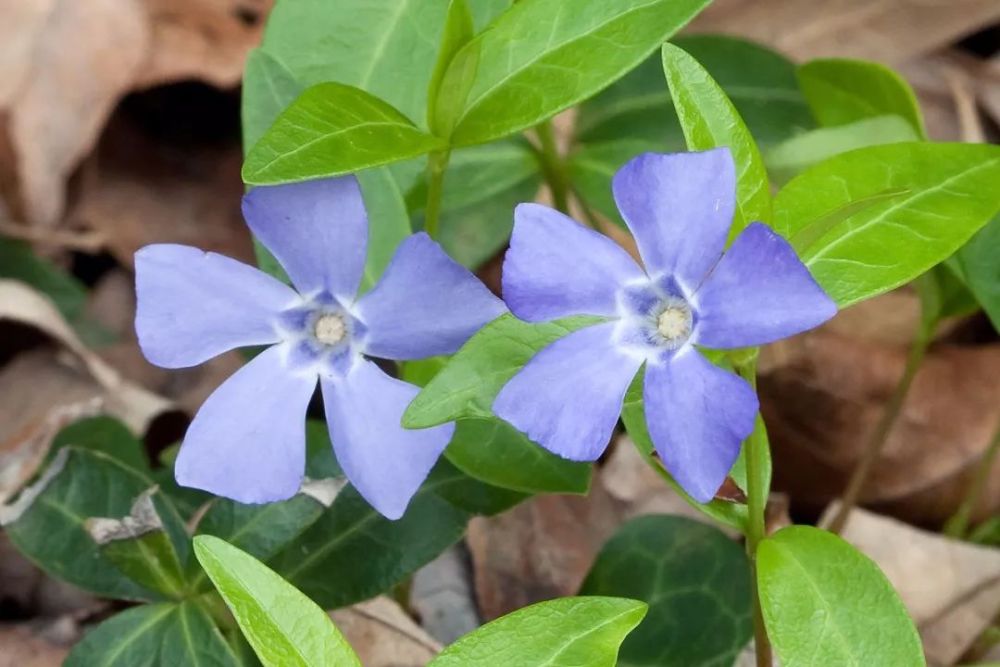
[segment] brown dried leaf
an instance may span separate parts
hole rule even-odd
[[[934,51],[968,34],[1000,20],[1000,4],[993,0],[829,0],[823,2],[790,2],[786,0],[716,0],[691,23],[691,32],[720,32],[738,35],[765,43],[797,59],[838,56],[871,59],[895,65],[916,56]]]
[[[41,625],[37,623],[30,623],[0,626],[0,667],[59,667],[69,652],[69,645],[78,633],[72,619],[62,619],[48,625]]]
[[[388,597],[381,596],[354,606],[329,612],[331,617],[366,667],[422,667],[441,650],[441,646],[413,621],[397,603]]]
[[[851,338],[825,328],[787,341],[777,348],[778,363],[769,363],[760,380],[762,411],[767,422],[774,456],[776,487],[789,493],[797,506],[818,510],[842,492],[868,435],[881,415],[885,404],[903,371],[907,347]],[[988,444],[1000,414],[1000,344],[966,347],[942,344],[932,348],[914,382],[899,419],[875,468],[863,500],[894,514],[925,522],[944,521],[958,506],[974,468]],[[977,516],[1000,508],[1000,469],[995,470]]]
[[[953,540],[909,526],[893,519],[861,510],[853,510],[843,532],[844,537],[877,563],[899,594],[918,626],[928,659],[932,664],[951,665],[956,663],[982,631],[990,624],[1000,610],[1000,551]],[[836,503],[827,510],[827,516],[832,516],[836,509]]]

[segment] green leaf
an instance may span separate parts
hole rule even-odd
[[[472,15],[467,0],[450,0],[446,16],[438,54],[432,74],[428,92],[427,124],[436,135],[445,136],[437,119],[439,107],[450,117],[460,111],[459,107],[464,103],[464,95],[469,91],[463,90],[456,98],[454,90],[444,90],[445,94],[440,100],[438,95],[442,92],[441,84],[448,67],[458,50],[472,39],[475,31]]]
[[[101,452],[64,447],[57,455],[38,482],[24,491],[13,507],[3,508],[8,515],[4,530],[18,550],[53,576],[103,597],[133,600],[153,600],[159,598],[158,594],[143,588],[126,577],[98,548],[83,525],[89,517],[110,515],[121,516],[128,514],[134,499],[154,484],[146,475]],[[175,547],[184,559],[181,542],[188,543],[186,536],[176,534],[183,531],[183,523],[167,503],[158,503],[157,508],[173,539]]]
[[[143,493],[136,499],[128,515],[123,518],[89,518],[83,524],[98,547],[101,553],[129,578],[147,588],[177,599],[182,598],[186,588],[186,583],[181,562],[154,503],[154,496],[160,492],[154,487]]]
[[[225,540],[234,546],[261,560],[268,560],[313,524],[331,504],[343,486],[344,481],[334,478],[308,482],[298,494],[289,500],[261,505],[249,505],[222,498],[214,499],[197,526],[197,534],[214,536]],[[193,576],[192,588],[205,588],[204,572],[200,569]]]
[[[1000,194],[994,186],[1000,179],[1000,147],[990,145],[909,143],[864,148],[838,155],[813,167],[792,180],[776,195],[774,229],[791,240],[818,282],[841,308],[906,283],[951,255],[1000,210]],[[810,236],[809,244],[798,241],[800,233]]]
[[[568,161],[568,170],[574,192],[582,201],[587,206],[620,225],[625,226],[613,197],[611,184],[615,173],[632,158],[646,151],[664,151],[672,149],[665,145],[652,145],[636,139],[626,138],[582,146],[572,153]],[[678,128],[678,135],[681,143],[673,148],[679,151],[683,150],[683,139]]]
[[[507,243],[513,224],[513,209],[520,202],[533,200],[541,184],[542,178],[537,159],[527,142],[517,139],[507,139],[499,142],[457,150],[452,153],[444,184],[439,241],[451,257],[468,267],[476,267],[495,255]],[[426,199],[426,184],[422,182],[408,196],[414,202],[413,209],[422,212]]]
[[[805,169],[832,156],[855,149],[869,146],[920,140],[919,135],[904,118],[894,115],[873,117],[834,127],[826,127],[810,131],[791,138],[765,152],[764,158],[772,178],[778,182],[785,182]]]
[[[757,553],[757,580],[761,606],[768,633],[776,653],[785,667],[801,665],[869,665],[911,667],[925,664],[920,638],[900,599],[876,564],[840,538],[828,532],[807,526],[791,526],[762,541]]]
[[[731,101],[703,67],[690,55],[676,46],[664,43],[662,51],[663,67],[688,148],[692,150],[703,150],[723,146],[730,147],[736,166],[737,180],[737,204],[730,236],[735,235],[752,221],[771,222],[771,199],[767,174],[758,147]]]
[[[241,111],[244,154],[256,144],[279,115],[302,91],[303,87],[292,73],[275,56],[259,47],[250,52],[245,65],[241,95]]]
[[[0,237],[0,278],[19,280],[33,287],[51,299],[53,303],[68,321],[74,321],[81,317],[87,300],[87,291],[85,285],[52,263],[36,255],[28,243]]]
[[[467,513],[467,518],[475,515],[492,516],[508,510],[527,498],[527,494],[489,484],[469,476],[450,463],[447,459],[442,459],[435,467],[428,478],[427,485],[437,495],[455,507]]]
[[[240,662],[206,611],[189,600],[180,604],[167,603],[139,606],[120,612],[88,632],[80,642],[76,644],[64,663],[64,667],[135,667],[139,665],[146,667],[240,667]]]
[[[799,67],[797,74],[801,88],[818,122],[824,126],[836,126],[882,115],[899,115],[909,123],[920,138],[927,138],[920,109],[913,91],[902,77],[886,66],[870,61],[844,59],[817,59],[809,62]]]
[[[707,4],[707,0],[622,0],[612,3],[601,0],[579,0],[572,5],[544,0],[520,0],[500,16],[456,54],[442,84],[442,89],[464,87],[473,63],[474,75],[464,108],[455,125],[451,141],[459,146],[486,142],[532,126],[598,91],[638,64],[661,43],[685,24]]]
[[[557,599],[528,606],[493,621],[464,636],[445,648],[427,667],[465,667],[469,665],[515,665],[519,667],[553,667],[557,666],[590,667],[612,667],[617,664],[618,649],[625,638],[646,615],[647,605],[643,602],[611,597],[578,597]]]
[[[601,320],[586,316],[567,318],[546,323],[530,324],[522,321],[507,313],[491,322],[474,334],[410,404],[403,416],[403,425],[408,428],[424,428],[464,418],[492,418],[491,406],[500,389],[541,349],[561,337]]]
[[[265,667],[318,667],[328,665],[361,666],[356,655],[324,610],[255,558],[217,538],[209,536],[198,536],[193,540],[196,556],[226,602],[253,648]]]
[[[100,451],[142,473],[150,474],[150,467],[143,443],[130,432],[127,426],[112,417],[104,416],[96,416],[78,421],[63,428],[55,437],[50,452],[50,457],[54,457],[61,448],[69,446],[79,449]]]
[[[404,197],[396,181],[386,168],[365,170],[357,174],[361,188],[369,221],[367,255],[360,291],[361,294],[374,286],[385,271],[397,248],[412,232]]]
[[[1000,252],[1000,216],[995,216],[992,221],[973,236],[958,252],[955,257],[963,278],[976,299],[990,318],[996,331],[1000,331],[1000,262],[997,257]]]
[[[714,527],[684,517],[652,515],[638,518],[627,523],[605,544],[582,585],[580,595],[621,595],[647,602],[650,606],[645,620],[623,643],[618,664],[622,667],[690,667],[731,664],[752,636],[751,605],[751,573],[749,563],[742,548]]]
[[[748,523],[747,505],[716,499],[704,504],[700,503],[687,494],[665,469],[655,454],[655,449],[648,431],[642,396],[644,372],[643,368],[633,381],[625,397],[622,414],[622,420],[632,441],[639,452],[661,476],[688,504],[714,519],[745,533]],[[745,488],[745,478],[743,484]]]
[[[534,443],[513,427],[498,419],[459,420],[454,437],[444,454],[451,463],[470,476],[493,485],[526,493],[568,493],[585,494],[589,488],[592,468],[589,464],[569,461],[553,454]]]
[[[395,522],[382,517],[351,487],[344,489],[333,504],[300,536],[288,544],[269,564],[292,584],[325,608],[345,606],[368,598],[387,590],[438,555],[462,537],[469,514],[438,497],[432,483],[425,483],[412,500],[404,516]]]
[[[422,132],[406,117],[386,102],[360,89],[338,83],[322,83],[308,88],[280,115],[257,143],[249,150],[242,172],[244,181],[251,185],[284,183],[313,178],[336,176],[417,156],[445,146],[442,140]]]

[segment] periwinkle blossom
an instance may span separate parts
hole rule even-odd
[[[741,443],[751,433],[758,408],[757,396],[746,380],[709,362],[697,348],[732,349],[765,344],[817,326],[834,315],[837,307],[815,282],[790,245],[763,223],[746,226],[723,255],[734,212],[736,183],[734,163],[728,148],[697,153],[643,154],[628,162],[613,178],[613,194],[619,209],[637,243],[644,270],[617,244],[556,211],[533,203],[517,207],[512,241],[503,266],[503,295],[513,314],[532,323],[585,313],[606,319],[576,331],[543,348],[500,390],[493,411],[554,453],[571,460],[596,460],[607,446],[631,381],[645,363],[643,395],[648,432],[665,467],[691,496],[704,503],[714,496],[738,455]]]
[[[144,247],[136,255],[137,333],[144,355],[154,364],[168,368],[192,367],[235,347],[269,345],[217,389],[199,409],[184,439],[174,468],[178,483],[251,504],[291,498],[301,486],[305,466],[305,420],[307,407],[319,381],[335,454],[347,477],[367,501],[387,518],[398,519],[453,435],[453,423],[422,430],[403,430],[400,416],[419,389],[388,375],[365,356],[405,361],[453,352],[476,330],[505,311],[505,305],[423,233],[403,240],[377,286],[357,298],[366,259],[368,223],[360,188],[354,177],[254,188],[243,200],[243,214],[251,230],[282,264],[295,289],[254,268],[227,257],[188,246],[161,244]]]

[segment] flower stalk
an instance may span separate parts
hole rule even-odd
[[[569,213],[568,197],[569,191],[568,179],[558,149],[551,120],[547,120],[534,127],[540,144],[539,157],[546,182],[552,194],[554,207],[565,215]]]

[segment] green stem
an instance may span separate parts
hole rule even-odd
[[[769,457],[765,450],[768,446],[763,429],[755,428],[745,443],[746,457],[748,524],[746,536],[746,548],[751,565],[752,577],[753,620],[756,658],[757,667],[772,667],[773,662],[771,647],[761,609],[756,577],[756,555],[759,544],[766,536],[765,510],[769,493],[767,472],[760,464]],[[752,357],[749,362],[738,367],[740,375],[756,390],[756,357]]]
[[[845,490],[836,514],[827,527],[831,532],[840,533],[843,529],[853,508],[858,504],[874,466],[880,457],[892,428],[899,416],[914,379],[924,359],[927,350],[932,340],[937,320],[932,317],[924,317],[918,329],[917,335],[911,346],[903,374],[893,392],[879,421],[864,447],[861,459],[853,472]]]
[[[428,157],[427,172],[428,182],[424,229],[431,238],[437,240],[439,233],[439,225],[445,172],[450,158],[450,150],[431,152]]]
[[[539,155],[544,176],[551,191],[555,208],[564,213],[569,213],[568,203],[569,183],[562,160],[557,148],[553,128],[550,120],[546,120],[535,127],[535,131],[540,143],[540,150]]]
[[[1000,451],[1000,423],[998,423],[997,428],[987,449],[979,463],[975,473],[975,476],[961,505],[954,515],[946,522],[944,532],[948,535],[957,539],[965,539],[968,535],[970,522],[972,514],[977,506],[986,487],[994,464]]]

